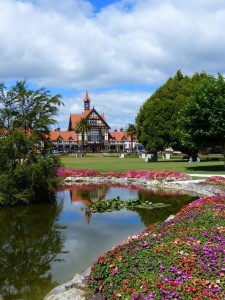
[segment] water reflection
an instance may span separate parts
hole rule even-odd
[[[85,184],[81,185],[74,185],[69,187],[67,186],[63,188],[70,191],[70,201],[73,203],[82,203],[84,206],[84,216],[87,222],[90,223],[92,215],[90,211],[89,207],[93,202],[102,201],[120,196],[123,200],[132,199],[139,199],[142,203],[149,201],[154,204],[159,203],[163,203],[170,205],[162,208],[155,208],[150,211],[147,209],[137,209],[135,210],[140,217],[144,225],[147,226],[153,223],[163,220],[167,219],[171,215],[173,215],[185,205],[197,197],[184,194],[180,191],[176,191],[159,189],[146,189],[139,187],[135,186],[107,185],[90,185]]]
[[[156,223],[156,222],[165,220],[171,215],[175,215],[181,208],[197,198],[197,196],[192,196],[176,192],[167,191],[163,190],[151,191],[142,190],[138,192],[138,199],[142,201],[142,202],[151,201],[153,204],[162,202],[170,205],[162,208],[155,208],[150,211],[149,211],[145,209],[136,209],[136,211],[139,215],[142,221],[146,227],[151,224]]]
[[[64,201],[52,204],[42,204],[0,209],[0,222],[2,230],[0,237],[0,269],[0,294],[5,299],[41,300],[55,286],[72,278],[77,273],[82,271],[95,261],[97,257],[130,236],[143,231],[146,226],[157,221],[164,220],[171,214],[175,214],[184,205],[192,201],[194,197],[171,192],[146,190],[140,188],[102,185],[89,186],[85,185],[66,187],[58,192],[58,198]],[[103,201],[107,199],[116,198],[118,195],[122,200],[133,199],[138,199],[145,201],[157,202],[170,204],[171,206],[152,210],[138,209],[134,211],[123,210],[112,212],[90,214],[88,207],[92,201]],[[81,207],[86,207],[85,212],[81,211]]]
[[[62,204],[22,206],[13,208],[8,208],[0,210],[0,222],[1,226],[0,245],[1,252],[0,265],[0,295],[2,295],[4,300],[9,299],[38,300],[43,299],[47,292],[56,285],[51,273],[51,265],[53,261],[57,259],[57,255],[62,252],[64,240],[62,230],[62,226],[56,225],[56,221],[62,209]]]

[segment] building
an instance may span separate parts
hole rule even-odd
[[[84,132],[84,150],[87,152],[100,152],[108,150],[108,139],[110,126],[106,123],[104,115],[105,114],[101,115],[95,110],[94,106],[91,110],[90,105],[90,99],[87,91],[83,101],[84,103],[84,111],[80,114],[70,114],[69,122],[68,131],[74,131],[75,126],[77,122],[79,122],[82,117],[87,120],[90,126],[90,130],[88,132]],[[82,148],[82,133],[76,131],[78,148]]]
[[[132,148],[134,149],[138,144],[136,140],[133,140],[133,147],[131,147],[131,137],[126,134],[121,127],[118,132],[116,128],[114,131],[110,131],[110,127],[106,122],[104,114],[99,114],[94,107],[90,109],[90,103],[91,101],[87,91],[83,100],[84,106],[84,111],[80,114],[70,114],[68,127],[68,131],[61,131],[60,128],[56,128],[55,130],[50,132],[50,140],[54,145],[56,150],[60,152],[70,152],[68,153],[78,152],[82,150],[83,141],[84,143],[84,151],[93,153],[98,152],[123,152],[128,151]],[[74,130],[75,126],[82,118],[88,121],[90,128],[91,129],[84,133],[84,142],[82,139],[82,133]]]

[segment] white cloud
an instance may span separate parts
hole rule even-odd
[[[104,114],[106,121],[111,128],[111,130],[117,129],[119,130],[121,126],[125,129],[129,123],[135,123],[135,117],[140,107],[144,102],[150,95],[150,92],[145,92],[117,90],[109,90],[109,91],[89,93],[91,100],[91,109],[93,106],[100,115]],[[74,97],[70,97],[63,100],[66,105],[60,109],[59,116],[59,122],[62,126],[62,130],[68,128],[68,124],[69,118],[70,113],[74,114],[82,112],[84,107],[83,104],[83,100],[84,94],[80,92],[78,95],[74,95]]]
[[[112,127],[123,120],[127,123],[133,122],[139,105],[149,96],[150,92],[132,93],[128,91],[116,91],[116,86],[129,85],[148,85],[150,91],[152,85],[156,86],[162,84],[180,68],[184,74],[190,75],[196,72],[206,71],[211,74],[224,73],[224,63],[225,42],[223,35],[225,24],[225,2],[221,0],[192,0],[188,1],[168,0],[161,1],[155,0],[143,0],[119,1],[103,8],[95,14],[94,8],[88,1],[80,0],[0,0],[0,18],[1,22],[0,31],[0,80],[5,81],[15,79],[26,79],[42,86],[64,88],[72,88],[79,91],[92,90],[95,100],[92,105],[101,110],[101,104],[105,104],[105,114],[110,113],[109,122]],[[78,97],[76,93],[73,99],[64,97],[65,106],[72,103],[75,107],[68,107],[63,110],[77,109],[79,105]],[[103,88],[111,88],[110,92],[96,92]],[[116,116],[116,111],[130,116],[121,118],[120,114]]]

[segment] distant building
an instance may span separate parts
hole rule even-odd
[[[90,125],[90,130],[84,134],[84,150],[87,152],[123,152],[131,150],[131,138],[124,132],[122,126],[118,132],[116,128],[114,131],[109,131],[110,127],[106,122],[104,114],[100,114],[96,111],[94,107],[91,110],[90,105],[91,101],[87,91],[83,100],[84,104],[84,111],[79,114],[70,114],[69,120],[68,131],[62,131],[58,128],[51,132],[49,137],[51,141],[55,146],[55,149],[61,152],[78,152],[82,147],[82,133],[74,130],[76,123],[82,118],[86,119]],[[138,143],[134,139],[133,144],[133,150]]]

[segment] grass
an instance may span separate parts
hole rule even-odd
[[[213,174],[211,175],[223,174],[225,175],[224,165],[224,161],[202,161],[199,163],[190,163],[181,159],[173,159],[166,161],[161,159],[157,162],[152,162],[146,163],[144,159],[139,158],[135,157],[127,157],[123,158],[115,157],[105,157],[99,154],[100,155],[86,155],[82,158],[78,158],[74,155],[61,156],[61,160],[63,164],[66,168],[79,169],[89,169],[100,172],[109,172],[111,171],[122,172],[130,170],[170,170],[188,174]]]

